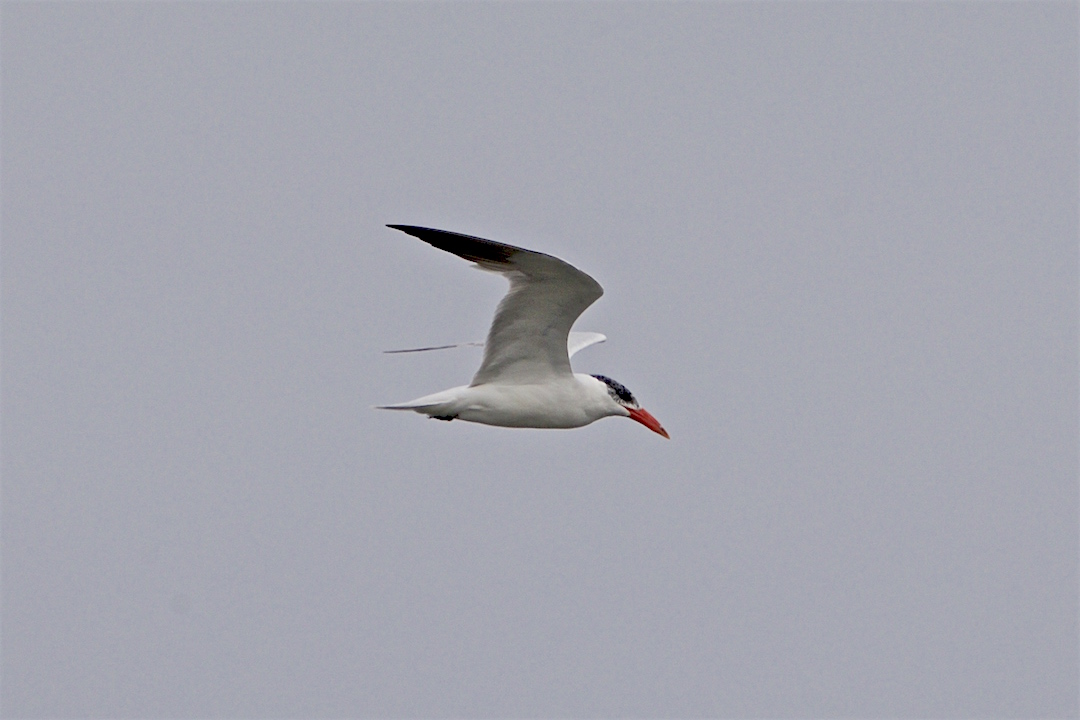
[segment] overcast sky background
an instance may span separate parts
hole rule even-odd
[[[665,3],[661,4],[3,3],[2,8],[2,708],[3,716],[155,718],[491,716],[870,717],[1066,717],[1078,711],[1077,369],[1078,11],[1077,3]],[[577,371],[607,374],[628,386],[672,434],[670,442],[620,418],[572,431],[507,430],[370,409],[468,382],[481,357],[477,349],[394,357],[381,350],[483,338],[504,281],[383,225],[419,224],[492,238],[553,254],[591,273],[607,290],[576,327],[610,337],[574,358]]]

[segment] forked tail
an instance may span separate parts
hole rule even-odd
[[[403,410],[409,410],[433,416],[452,415],[456,413],[452,406],[460,393],[465,388],[455,388],[419,398],[408,402],[376,406],[376,409]]]

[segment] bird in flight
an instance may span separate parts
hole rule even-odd
[[[475,263],[481,269],[500,273],[508,279],[511,287],[498,306],[484,345],[483,360],[470,385],[453,388],[404,403],[383,406],[379,409],[410,410],[441,420],[460,420],[498,426],[529,428],[577,428],[609,416],[629,417],[666,438],[670,437],[660,423],[640,406],[627,388],[606,376],[573,373],[569,357],[581,349],[606,339],[599,333],[571,332],[571,327],[584,310],[603,295],[603,289],[593,278],[554,256],[463,234],[415,226],[388,224],[435,247]]]

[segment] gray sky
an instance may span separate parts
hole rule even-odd
[[[8,717],[404,717],[408,716],[1065,717],[1078,712],[1077,366],[1078,6],[1074,3],[688,3],[684,4],[2,3],[2,714]],[[628,386],[672,434],[671,442],[618,418],[573,431],[508,430],[371,410],[468,381],[480,360],[475,348],[415,356],[380,355],[380,350],[482,338],[504,283],[383,224],[426,224],[553,253],[591,273],[608,291],[577,325],[610,337],[574,358],[576,370],[610,375]]]

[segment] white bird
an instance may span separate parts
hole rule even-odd
[[[498,426],[532,428],[577,428],[609,416],[629,417],[668,439],[668,433],[650,413],[640,407],[631,393],[621,384],[605,376],[573,373],[569,359],[576,351],[605,339],[600,333],[570,333],[570,329],[580,314],[604,293],[596,280],[560,259],[545,254],[476,237],[428,228],[393,224],[387,226],[410,234],[437,248],[476,263],[478,268],[503,274],[510,281],[510,289],[499,304],[485,343],[483,360],[470,385],[452,388],[405,403],[383,406],[379,409],[410,410],[441,420],[460,420]]]

